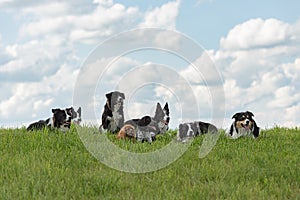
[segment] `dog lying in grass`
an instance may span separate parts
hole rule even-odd
[[[157,103],[156,109],[154,117],[146,116],[143,117],[139,119],[132,119],[125,122],[124,125],[118,133],[117,135],[117,139],[123,139],[128,138],[142,142],[146,141],[150,143],[156,139],[156,135],[160,134],[164,134],[169,128],[169,123],[170,119],[169,114],[169,110],[168,103],[165,104],[164,108],[161,107],[160,103]]]
[[[73,107],[71,107],[63,110],[59,108],[53,109],[51,110],[53,114],[53,116],[44,120],[40,120],[29,125],[26,130],[29,131],[36,130],[40,130],[46,127],[50,128],[63,129],[70,129],[71,123],[73,123],[80,124],[81,120],[81,108],[80,106],[76,112]]]
[[[218,133],[218,130],[216,126],[212,124],[200,121],[197,121],[193,122],[183,123],[179,125],[179,129],[177,135],[177,140],[181,142],[186,142],[186,141],[199,135],[210,133]]]
[[[257,138],[259,135],[260,129],[257,125],[254,119],[253,120],[254,115],[252,112],[248,111],[244,112],[239,112],[234,114],[232,118],[234,120],[227,135],[232,138],[235,139],[236,139],[243,136],[249,136],[255,138]]]

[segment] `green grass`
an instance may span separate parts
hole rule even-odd
[[[55,131],[46,130],[34,132],[26,132],[25,128],[15,129],[0,129],[0,150],[1,154],[0,165],[0,199],[300,199],[300,129],[289,129],[277,127],[269,130],[264,130],[257,140],[249,138],[241,138],[237,140],[232,140],[221,135],[212,151],[204,159],[199,159],[199,148],[204,138],[203,136],[196,138],[186,152],[177,160],[167,167],[157,171],[141,174],[134,174],[122,172],[112,169],[101,163],[88,152],[77,134],[76,130],[73,126],[71,131],[65,134]],[[121,148],[134,152],[150,152],[163,147],[172,140],[176,131],[169,131],[169,134],[160,137],[152,144],[127,141],[116,141],[114,135],[108,135],[108,138]]]

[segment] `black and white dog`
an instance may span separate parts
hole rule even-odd
[[[146,141],[150,143],[156,139],[156,135],[160,134],[164,134],[169,128],[169,124],[170,118],[169,113],[170,115],[168,103],[165,104],[164,108],[161,107],[160,103],[157,103],[156,109],[154,117],[146,116],[143,117],[139,119],[132,119],[125,122],[124,125],[118,133],[117,138],[120,139],[130,138],[142,142]]]
[[[177,133],[177,140],[181,142],[185,142],[192,138],[203,134],[210,133],[215,134],[213,133],[218,133],[218,130],[216,126],[212,124],[200,121],[197,121],[193,122],[183,123],[179,125],[179,129]]]
[[[248,111],[244,112],[239,112],[233,115],[232,119],[234,119],[234,120],[230,128],[228,135],[234,139],[236,139],[243,136],[250,136],[254,138],[257,138],[259,135],[260,129],[257,125],[254,119],[253,120],[254,115],[252,112]]]
[[[72,121],[73,122],[77,124],[80,124],[81,120],[81,108],[80,106],[76,112],[73,107],[71,107],[63,110],[58,108],[54,109],[52,109],[53,116],[45,120],[40,120],[31,124],[27,127],[27,131],[38,130],[42,129],[46,127],[51,128],[63,129],[65,128],[69,129],[71,125]]]
[[[64,125],[65,127],[70,128],[71,123],[73,123],[79,125],[80,125],[81,121],[82,121],[81,116],[81,107],[79,107],[77,111],[72,107],[68,108],[65,109],[67,116],[67,120],[65,124]]]
[[[99,131],[103,133],[108,131],[114,133],[115,133],[120,130],[124,123],[123,103],[125,99],[125,94],[117,91],[115,91],[109,93],[105,95],[107,100],[104,106],[104,110],[102,114],[102,123],[99,128]]]

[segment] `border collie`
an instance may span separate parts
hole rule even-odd
[[[114,133],[118,132],[123,125],[124,121],[123,104],[125,97],[124,93],[118,92],[119,91],[115,91],[109,93],[105,95],[107,100],[104,106],[104,110],[102,114],[102,123],[99,128],[99,131],[103,133],[108,131]]]
[[[52,109],[53,116],[45,120],[40,120],[31,124],[27,127],[27,131],[38,130],[45,128],[45,127],[61,129],[59,128],[67,128],[69,129],[72,122],[75,122],[76,124],[80,124],[81,120],[81,108],[80,106],[76,112],[73,107],[69,107],[71,108],[67,108],[64,110],[58,108],[54,109]]]
[[[257,125],[254,119],[253,120],[254,115],[252,112],[248,111],[244,112],[239,112],[233,115],[232,119],[234,119],[234,120],[230,128],[228,135],[234,139],[236,139],[243,136],[250,136],[254,138],[257,138],[259,135],[260,129]]]
[[[169,122],[170,120],[169,113],[170,115],[168,103],[165,104],[164,108],[161,107],[160,103],[157,103],[156,109],[154,117],[146,116],[143,117],[139,119],[132,119],[125,122],[124,125],[118,133],[117,135],[117,139],[121,139],[130,138],[142,142],[146,141],[150,143],[156,139],[156,135],[160,134],[164,134],[169,128]]]
[[[194,121],[196,122],[191,122],[183,123],[179,125],[179,129],[177,133],[177,140],[181,142],[185,142],[192,138],[196,137],[196,136],[208,133],[213,133],[211,134],[218,133],[218,130],[216,126],[212,124],[200,121]]]
[[[64,122],[64,127],[70,128],[72,122],[73,123],[79,125],[80,125],[81,121],[82,121],[81,116],[81,107],[79,107],[77,111],[72,107],[68,108],[65,109],[67,115],[67,119],[65,123]]]

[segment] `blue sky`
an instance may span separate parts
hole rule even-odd
[[[101,48],[101,43],[108,40],[117,34],[137,28],[160,28],[182,33],[204,48],[211,59],[209,62],[202,56],[189,63],[164,51],[152,50],[136,51],[117,60],[101,81],[105,81],[105,85],[98,85],[93,104],[95,118],[100,117],[105,100],[103,95],[110,90],[116,88],[115,81],[119,81],[132,70],[141,70],[136,66],[152,66],[159,69],[159,66],[164,65],[174,70],[190,84],[193,92],[197,99],[197,105],[191,105],[188,98],[181,102],[175,97],[188,97],[174,80],[161,76],[173,83],[173,87],[163,89],[162,85],[132,86],[139,88],[127,105],[129,117],[137,117],[144,114],[151,114],[156,101],[171,101],[172,128],[177,127],[179,122],[192,120],[212,121],[212,98],[210,94],[214,78],[207,63],[213,62],[223,81],[221,86],[225,96],[224,117],[216,119],[218,127],[227,128],[231,122],[231,116],[236,112],[246,110],[253,111],[258,122],[263,127],[270,127],[275,125],[288,126],[299,126],[300,108],[300,26],[299,1],[294,0],[284,1],[246,1],[230,0],[226,1],[214,0],[185,1],[173,0],[130,0],[99,0],[37,1],[6,0],[0,2],[0,84],[1,88],[0,101],[0,126],[26,126],[29,122],[49,117],[51,108],[58,107],[67,107],[73,104],[73,92],[78,75],[92,51]],[[166,37],[156,39],[173,50],[179,45],[178,40]],[[196,116],[182,117],[182,109],[189,110],[185,104],[200,110],[200,114]],[[203,66],[201,76],[195,78],[195,73],[192,68],[193,65]],[[138,80],[148,80],[151,74],[143,73],[131,79]],[[95,61],[95,64],[104,64],[107,60]],[[174,90],[179,94],[171,94]],[[93,77],[92,71],[88,76]]]
[[[295,0],[288,1],[276,0],[250,1],[230,0],[226,1],[214,0],[204,0],[201,2],[195,3],[195,1],[186,1],[181,3],[181,12],[179,13],[177,26],[178,30],[182,31],[201,43],[206,49],[217,49],[219,46],[219,41],[221,37],[227,35],[228,31],[236,25],[253,18],[261,18],[265,19],[270,18],[276,18],[286,22],[293,23],[299,19],[299,13],[297,9],[299,2]]]

